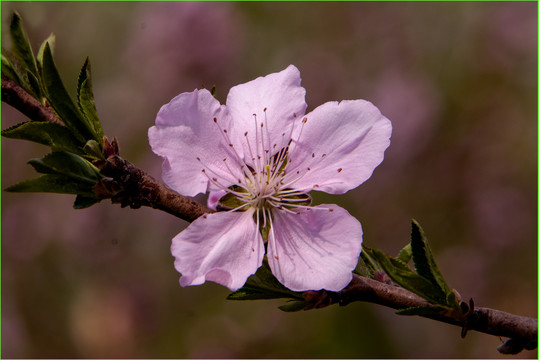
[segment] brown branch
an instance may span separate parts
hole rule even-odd
[[[149,206],[164,211],[182,219],[191,222],[205,213],[209,213],[213,211],[188,197],[183,196],[165,186],[143,171],[117,155],[111,155],[104,163],[98,164],[101,169],[101,173],[108,177],[99,182],[95,188],[96,194],[102,198],[111,198],[113,203],[120,203],[122,207],[129,206],[132,208],[138,208],[141,206]]]
[[[538,324],[537,319],[515,315],[489,308],[474,307],[472,299],[469,306],[465,305],[469,310],[463,316],[462,312],[446,312],[435,315],[425,315],[424,317],[462,327],[462,338],[466,335],[467,331],[472,330],[496,336],[509,337],[508,341],[499,347],[498,351],[505,354],[516,354],[524,349],[531,350],[537,348]],[[354,274],[353,279],[349,285],[338,293],[331,293],[324,291],[311,291],[304,293],[304,297],[313,305],[308,308],[321,308],[336,303],[343,306],[356,301],[362,301],[374,303],[395,309],[403,309],[417,307],[432,306],[425,299],[403,288]]]
[[[57,117],[51,108],[45,106],[32,96],[25,91],[25,90],[4,74],[1,74],[1,100],[15,108],[34,121],[48,121],[63,124]]]
[[[107,160],[94,162],[106,178],[99,182],[94,189],[97,195],[102,198],[111,198],[112,202],[131,207],[149,206],[166,212],[190,222],[211,210],[191,199],[183,196],[167,188],[142,170],[136,167],[118,155],[118,147],[114,140],[111,145],[107,139],[104,151]],[[497,349],[504,354],[515,354],[524,349],[530,350],[537,348],[537,319],[518,316],[488,308],[473,308],[473,301],[464,317],[460,312],[438,314],[434,316],[430,315],[425,317],[462,327],[462,335],[471,330],[510,338],[507,342]],[[353,274],[353,281],[344,289],[337,293],[323,291],[308,291],[303,293],[304,298],[312,305],[308,308],[319,308],[337,303],[343,306],[356,301],[365,301],[396,309],[401,309],[430,305],[426,300],[400,287]],[[33,120],[61,122],[49,108],[37,101],[11,80],[2,75],[2,100],[19,110]]]

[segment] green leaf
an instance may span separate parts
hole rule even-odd
[[[43,41],[43,42],[40,47],[36,58],[37,59],[37,63],[38,69],[40,72],[40,74],[42,74],[43,64],[43,57],[45,48],[48,43],[48,45],[51,51],[51,53],[54,53],[54,49],[56,40],[55,36],[52,32],[47,39]]]
[[[103,160],[105,160],[105,158],[101,148],[97,141],[93,140],[89,140],[84,146],[84,150],[87,155],[94,159]]]
[[[27,121],[14,126],[2,131],[1,135],[8,138],[26,140],[46,145],[51,147],[53,151],[66,151],[81,155],[85,155],[82,149],[82,144],[76,140],[72,132],[66,127],[58,123]]]
[[[10,28],[10,34],[12,41],[12,50],[15,56],[19,58],[22,63],[24,63],[25,67],[37,77],[38,75],[37,67],[33,52],[30,45],[27,35],[24,30],[22,24],[22,20],[20,16],[17,12],[14,12],[11,19]]]
[[[12,53],[2,48],[2,67],[3,65],[2,71],[6,70],[6,74],[8,77],[19,85],[32,96],[38,98],[38,93],[35,92],[35,88],[31,85],[31,81],[28,74],[32,74],[28,70],[25,64]]]
[[[362,251],[359,259],[358,264],[353,272],[361,276],[373,279],[376,270],[373,265],[371,261],[368,257],[364,251]]]
[[[87,208],[101,201],[102,200],[96,197],[90,197],[81,195],[77,195],[73,207],[75,209],[82,209]]]
[[[26,180],[11,186],[4,190],[11,192],[43,192],[52,193],[75,194],[81,194],[89,197],[93,196],[93,185],[86,183],[73,181],[70,177],[63,175],[51,174],[47,174],[37,178]]]
[[[53,152],[40,159],[33,159],[29,161],[29,164],[33,166],[39,173],[65,175],[75,181],[87,183],[93,186],[103,177],[100,173],[98,169],[89,162],[79,156],[65,152]]]
[[[410,260],[412,257],[412,251],[411,244],[409,243],[402,249],[401,250],[397,256],[397,259],[407,264]]]
[[[1,72],[5,75],[11,79],[16,83],[20,85],[20,80],[18,75],[14,67],[14,66],[7,56],[2,53],[1,56]]]
[[[429,301],[434,304],[446,304],[446,294],[435,284],[433,284],[427,279],[422,276],[415,273],[403,262],[397,259],[391,257],[376,249],[369,250],[371,256],[375,258],[380,265],[391,279],[401,286]]]
[[[420,275],[427,279],[433,284],[437,286],[444,294],[444,299],[446,299],[448,294],[452,293],[451,289],[449,288],[437,266],[423,231],[418,223],[414,220],[412,220],[411,244],[412,256],[416,271]]]
[[[90,59],[87,57],[79,75],[78,82],[78,88],[77,90],[79,106],[83,114],[90,125],[101,147],[104,135],[104,133],[97,112],[92,87]]]
[[[90,128],[84,117],[69,95],[64,86],[57,69],[52,56],[50,45],[46,42],[43,54],[43,79],[44,85],[47,91],[47,97],[52,106],[63,122],[71,129],[78,140],[84,143],[90,139],[99,140]]]
[[[289,301],[287,304],[279,306],[278,308],[283,311],[288,312],[296,312],[302,310],[308,305],[310,305],[305,301]]]
[[[265,299],[288,298],[299,300],[303,300],[302,294],[290,290],[281,284],[273,275],[266,260],[255,274],[249,277],[245,285],[240,289],[228,295],[227,299],[232,300],[254,300]]]
[[[41,89],[40,81],[39,80],[33,73],[27,71],[26,76],[27,80],[30,87],[32,91],[30,93],[34,95],[34,97],[40,101],[41,101],[42,97],[43,97]]]

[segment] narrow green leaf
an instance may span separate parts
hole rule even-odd
[[[98,169],[85,159],[73,154],[65,152],[53,152],[40,159],[33,159],[29,161],[29,164],[33,166],[37,171],[42,173],[64,175],[76,181],[92,184],[93,187],[102,177]]]
[[[32,73],[31,72],[27,72],[26,76],[28,80],[28,83],[31,88],[32,89],[31,94],[33,94],[35,98],[41,101],[41,100],[43,96],[39,79]]]
[[[87,57],[79,75],[78,82],[78,88],[77,90],[79,106],[83,114],[90,125],[96,137],[96,139],[102,148],[102,143],[104,134],[95,104],[92,86],[90,59]]]
[[[90,128],[85,118],[74,103],[65,88],[58,72],[51,53],[50,45],[46,42],[43,54],[43,79],[44,85],[47,91],[47,97],[52,106],[61,119],[68,127],[72,129],[74,134],[78,140],[84,143],[89,139],[99,140]]]
[[[354,271],[353,272],[361,276],[370,278],[374,278],[374,275],[376,270],[373,266],[371,262],[366,255],[367,254],[363,251],[362,251],[356,267]]]
[[[3,67],[5,62],[8,67],[6,73],[9,77],[19,85],[33,97],[38,98],[38,94],[36,92],[29,79],[29,71],[25,64],[12,53],[2,48],[2,53],[3,61],[2,65]],[[4,68],[1,69],[4,71]]]
[[[444,299],[446,299],[448,294],[452,292],[451,290],[445,281],[438,267],[437,266],[423,231],[418,223],[414,220],[412,220],[411,244],[412,256],[417,273],[430,281],[432,284],[437,286],[444,294]]]
[[[278,308],[283,311],[288,312],[295,312],[303,310],[308,304],[306,301],[291,301],[287,303],[287,304],[279,306]]]
[[[97,141],[93,140],[89,140],[84,146],[84,150],[86,154],[90,157],[94,159],[103,160],[105,160],[105,158],[101,148]]]
[[[76,140],[72,132],[66,127],[60,124],[49,122],[42,122],[28,121],[16,125],[2,131],[1,135],[8,138],[26,140],[46,145],[51,147],[53,151],[66,151],[81,155],[85,154],[82,150],[82,144]]]
[[[89,197],[93,196],[93,185],[86,183],[73,181],[70,177],[63,175],[51,174],[47,174],[36,178],[23,181],[9,187],[4,191],[13,192],[44,192],[51,193],[74,194],[81,194]]]
[[[409,243],[402,249],[401,250],[397,256],[397,259],[405,263],[408,263],[412,257],[412,251],[411,244]]]
[[[20,80],[18,75],[14,68],[14,66],[7,56],[5,56],[3,52],[1,55],[1,72],[12,80],[16,83],[20,85]]]
[[[82,209],[87,208],[101,201],[102,200],[96,197],[90,197],[81,195],[77,195],[77,196],[73,205],[74,210],[75,209]]]
[[[420,296],[434,304],[446,304],[446,295],[437,285],[433,284],[427,279],[413,272],[406,264],[399,260],[391,257],[376,249],[370,249],[370,255],[375,258],[380,265],[391,279],[404,288]]]
[[[40,72],[40,74],[42,74],[43,64],[43,57],[45,48],[48,43],[48,45],[52,54],[54,53],[54,49],[56,40],[54,33],[51,33],[47,39],[43,41],[43,42],[40,47],[36,58],[37,62],[38,69]]]
[[[17,12],[14,12],[11,19],[10,28],[10,34],[12,41],[12,50],[15,55],[24,63],[28,71],[32,72],[37,78],[38,75],[37,66],[31,46],[26,33],[25,32],[22,25],[22,20],[20,16]]]

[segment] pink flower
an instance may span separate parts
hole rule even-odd
[[[357,100],[325,103],[306,115],[305,89],[301,87],[299,70],[292,64],[285,70],[233,87],[228,94],[226,105],[221,105],[206,89],[180,94],[160,109],[154,126],[149,129],[149,140],[153,151],[164,159],[163,178],[168,186],[186,196],[210,192],[210,201],[214,206],[220,194],[219,206],[228,210],[205,215],[197,219],[173,239],[171,250],[175,258],[175,267],[182,275],[179,283],[183,286],[203,284],[208,279],[234,290],[238,290],[261,265],[266,251],[269,265],[276,278],[289,289],[296,291],[327,289],[331,291],[342,290],[350,281],[361,250],[362,234],[361,223],[342,208],[334,205],[311,206],[310,190],[315,190],[335,194],[342,194],[358,186],[370,177],[375,167],[381,162],[391,134],[391,123],[369,101]],[[267,252],[263,245],[267,238]]]

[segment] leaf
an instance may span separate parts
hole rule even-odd
[[[414,220],[412,220],[411,244],[412,256],[417,273],[427,279],[433,284],[439,287],[439,288],[444,294],[444,299],[452,292],[451,290],[445,281],[438,267],[437,266],[423,231],[418,223]]]
[[[63,122],[71,129],[78,140],[84,143],[91,139],[98,140],[84,117],[67,92],[60,77],[52,56],[50,45],[46,42],[43,54],[43,80],[47,93],[47,97],[52,106]]]
[[[84,146],[84,150],[87,155],[95,159],[101,160],[105,160],[105,158],[101,148],[99,144],[94,140],[89,140]]]
[[[32,96],[38,98],[38,95],[35,91],[34,86],[31,85],[28,74],[31,74],[26,65],[21,62],[14,54],[2,48],[2,71],[6,70],[6,74],[8,77],[19,85]]]
[[[36,178],[23,181],[9,187],[4,191],[13,192],[43,192],[52,193],[75,194],[82,194],[91,197],[93,194],[93,185],[86,183],[73,181],[70,177],[63,175],[51,174],[47,174]]]
[[[397,259],[405,263],[408,263],[412,257],[412,251],[411,244],[409,243],[402,249],[401,250],[397,256]]]
[[[47,39],[43,41],[40,47],[36,58],[37,60],[37,64],[40,74],[42,74],[43,64],[43,57],[45,48],[48,43],[49,48],[53,54],[56,40],[54,33],[51,33]]]
[[[36,76],[32,73],[27,71],[26,76],[29,85],[31,89],[31,94],[33,94],[35,98],[41,101],[42,97],[42,92],[40,82]]]
[[[37,78],[38,75],[37,66],[27,35],[24,30],[22,26],[22,20],[19,14],[15,11],[12,16],[10,27],[10,34],[12,41],[12,50],[15,56],[19,58],[22,63],[24,64],[28,71],[32,72]]]
[[[78,87],[77,91],[79,107],[89,124],[90,124],[98,142],[102,146],[104,134],[97,112],[92,87],[90,59],[87,57],[79,75],[78,82]]]
[[[278,308],[283,311],[288,312],[296,312],[305,309],[309,304],[305,301],[289,301],[287,304],[279,306]]]
[[[66,127],[57,123],[28,121],[16,125],[2,131],[1,135],[8,138],[26,140],[46,145],[51,147],[53,151],[66,151],[81,155],[85,155],[82,149],[82,144],[76,140],[71,131]]]
[[[101,199],[96,197],[92,197],[80,195],[77,195],[77,196],[73,205],[74,210],[75,209],[82,209],[87,208],[101,201]]]
[[[389,277],[399,285],[420,296],[434,304],[446,304],[446,295],[437,285],[433,284],[427,279],[413,272],[406,264],[399,260],[391,257],[376,249],[370,249],[370,255],[373,256],[382,267]]]
[[[361,276],[370,278],[374,278],[374,276],[376,269],[374,268],[372,263],[366,254],[366,252],[362,251],[357,265],[353,272]]]
[[[266,260],[255,274],[250,276],[244,286],[240,289],[228,295],[226,299],[233,300],[254,300],[265,299],[288,298],[298,300],[302,300],[303,298],[301,294],[290,290],[281,284],[273,275]]]
[[[20,85],[20,80],[18,75],[14,67],[14,66],[7,56],[2,53],[1,56],[1,72],[12,80],[16,83]]]
[[[93,186],[103,177],[100,173],[98,169],[89,162],[79,156],[65,152],[53,152],[40,159],[33,159],[29,161],[29,164],[33,166],[39,173],[65,175],[75,181],[87,183]]]

